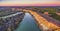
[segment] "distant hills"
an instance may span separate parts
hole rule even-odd
[[[33,7],[40,8],[60,8],[60,6],[0,6],[0,8],[29,8]]]

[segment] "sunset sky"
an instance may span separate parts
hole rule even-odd
[[[0,6],[60,6],[60,0],[0,0]]]

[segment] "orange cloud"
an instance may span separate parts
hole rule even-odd
[[[40,2],[36,3],[34,2],[32,3],[23,3],[17,2],[19,3],[15,2],[11,3],[12,2],[8,2],[6,3],[0,3],[0,6],[60,6],[60,2],[51,2],[39,3]]]

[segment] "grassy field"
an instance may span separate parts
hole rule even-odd
[[[53,17],[55,19],[60,21],[60,15],[59,17],[56,13],[58,9],[56,8],[39,8],[39,10],[38,8],[39,12],[43,13],[46,12],[47,12],[52,15],[50,16]]]
[[[52,14],[51,17],[55,18],[55,19],[60,21],[60,16],[59,16],[55,13],[50,13]]]

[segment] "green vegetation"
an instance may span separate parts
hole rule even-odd
[[[42,12],[42,13],[47,11],[47,12],[51,13],[55,13],[57,9],[55,8],[40,8],[39,11]]]
[[[50,13],[55,13],[56,11],[56,9],[54,8],[45,8],[47,9],[44,9]]]
[[[59,17],[56,13],[52,13],[51,17],[52,17],[60,21],[60,15]]]
[[[60,15],[59,17],[56,13],[58,9],[56,8],[38,8],[38,11],[42,13],[47,12],[52,15],[50,16],[54,18],[55,18],[55,19],[60,21]]]

